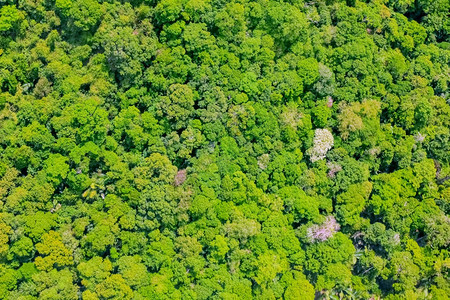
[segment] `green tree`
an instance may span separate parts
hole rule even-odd
[[[10,5],[4,5],[0,10],[0,32],[5,32],[17,26],[24,18],[25,17],[23,12],[19,10],[14,6]]]

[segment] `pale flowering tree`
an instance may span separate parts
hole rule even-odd
[[[179,185],[183,184],[186,179],[187,175],[186,169],[181,169],[183,170],[179,170],[175,176],[174,180],[174,184],[175,186],[179,186]]]
[[[263,170],[266,169],[270,161],[270,157],[269,154],[262,154],[262,155],[258,157],[257,163],[259,168]]]
[[[323,224],[319,225],[314,225],[307,229],[307,236],[311,243],[312,242],[322,242],[327,240],[333,236],[340,228],[340,226],[337,222],[333,216],[328,216]]]
[[[327,99],[327,107],[330,108],[333,106],[333,102],[334,102],[333,98],[330,96],[328,96]]]
[[[421,143],[425,140],[426,136],[427,135],[424,135],[419,132],[418,133],[414,135],[414,140],[417,142]]]
[[[336,175],[336,173],[342,170],[342,166],[336,163],[331,162],[327,162],[327,166],[329,170],[327,175],[329,176],[327,177],[334,178]]]
[[[327,129],[316,129],[313,143],[314,143],[313,147],[309,149],[310,158],[311,162],[315,162],[319,160],[324,159],[327,153],[332,147],[334,143],[334,139],[332,133]]]

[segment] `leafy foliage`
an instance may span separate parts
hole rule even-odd
[[[447,299],[450,294],[449,274],[450,208],[449,2],[444,0],[302,1],[247,0],[237,1],[199,0],[118,1],[79,0],[1,0],[0,5],[0,299],[294,299]]]

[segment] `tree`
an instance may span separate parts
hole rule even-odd
[[[284,298],[289,300],[298,299],[314,299],[315,296],[315,292],[313,286],[305,279],[300,279],[293,281],[286,289],[286,290],[284,294]]]
[[[146,266],[141,262],[141,257],[137,256],[123,256],[117,261],[118,266],[118,270],[127,283],[132,288],[136,289],[145,285],[147,285],[148,279],[148,274]]]
[[[160,108],[164,115],[169,121],[173,122],[174,129],[179,129],[186,126],[188,118],[190,117],[193,111],[194,101],[194,94],[192,90],[189,86],[185,85],[178,84],[174,84],[169,87],[168,95],[161,98]]]
[[[335,264],[332,264],[327,267],[323,275],[319,275],[316,286],[320,289],[324,289],[328,290],[337,289],[341,290],[350,286],[351,284],[351,272],[343,265],[339,263]]]
[[[73,258],[70,252],[63,243],[61,237],[56,231],[50,231],[42,236],[42,241],[36,244],[36,249],[41,256],[35,258],[35,263],[37,270],[44,270],[49,271],[55,266],[58,268],[73,264]]]
[[[67,162],[67,158],[59,154],[53,154],[49,156],[49,158],[45,161],[46,167],[46,176],[48,179],[55,187],[59,185],[63,180],[67,178],[67,175],[69,171],[69,167],[66,162]]]
[[[325,158],[327,152],[332,148],[334,141],[333,137],[329,130],[325,129],[316,129],[314,139],[314,147],[309,150],[310,154],[310,158],[311,162],[315,162],[324,158]]]
[[[398,292],[403,291],[413,290],[417,283],[419,276],[420,270],[418,266],[413,263],[411,255],[409,252],[395,252],[386,271],[391,272],[384,275],[390,274],[395,281],[393,285],[394,290]]]
[[[4,223],[3,220],[2,221],[0,224],[0,229],[1,227],[0,234],[0,257],[3,257],[8,251],[9,247],[8,242],[9,242],[9,238],[8,234],[12,233],[11,232],[11,227]]]
[[[56,7],[61,10],[61,13],[71,21],[78,30],[87,31],[97,24],[102,14],[101,9],[101,5],[97,1],[89,0],[76,1],[66,0],[56,0]]]
[[[0,32],[6,32],[15,27],[24,19],[24,15],[22,11],[18,10],[15,6],[9,5],[4,5],[0,10]]]
[[[40,299],[56,299],[60,298],[72,300],[78,299],[77,288],[74,284],[73,279],[73,275],[68,269],[64,269],[60,271],[55,270],[57,269],[53,269],[48,272],[39,272],[32,275],[32,280],[35,285],[35,291]]]
[[[356,184],[350,185],[347,191],[337,196],[336,203],[336,210],[339,220],[341,224],[353,226],[356,229],[361,228],[363,220],[361,219],[360,215],[364,210],[366,206],[367,201],[372,190],[372,183],[367,181],[360,184]]]
[[[121,275],[117,274],[113,274],[105,280],[98,285],[95,290],[98,298],[103,299],[101,298],[116,299],[132,299],[133,295],[132,289],[128,286],[126,282]],[[89,291],[87,291],[82,294],[87,298],[92,297],[96,297]]]
[[[258,284],[263,286],[267,285],[271,281],[276,280],[279,273],[282,273],[288,268],[288,264],[285,258],[278,255],[269,251],[259,257],[258,261],[258,270],[257,275],[254,279]]]
[[[51,213],[39,211],[34,214],[31,214],[26,216],[22,216],[24,223],[24,233],[30,237],[33,241],[37,241],[41,240],[42,236],[46,233],[50,231],[50,229],[56,225],[55,219],[55,215],[51,214]]]

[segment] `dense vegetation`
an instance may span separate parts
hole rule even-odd
[[[285,0],[131,0],[0,0],[0,299],[315,299],[449,299],[450,194],[449,13],[449,0],[378,0],[363,2],[356,0]]]

